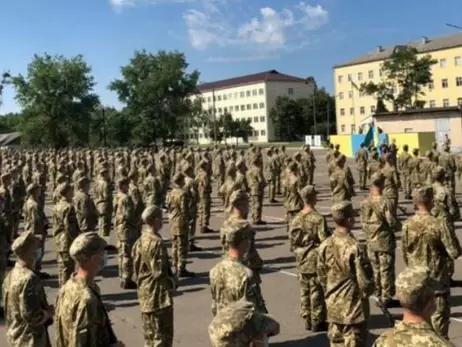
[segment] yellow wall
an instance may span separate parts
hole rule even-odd
[[[359,86],[363,83],[371,82],[378,83],[382,78],[380,75],[380,68],[384,61],[377,61],[357,65],[335,68],[334,71],[334,80],[336,107],[337,134],[351,134],[353,129],[357,131],[361,121],[371,115],[376,104],[376,101],[373,96],[360,96],[358,91],[353,88],[348,80],[348,75],[351,74],[353,82]],[[459,61],[462,61],[462,47],[457,47],[429,53],[431,56],[439,62],[432,67],[433,81],[434,88],[431,90],[427,87],[421,90],[426,94],[420,98],[426,102],[425,107],[429,108],[432,103],[436,107],[443,107],[443,102],[446,98],[449,102],[449,106],[457,106],[462,100],[462,86],[456,86],[456,77],[462,77],[462,63],[456,66],[456,57],[460,57]],[[442,85],[442,79],[448,79],[448,87],[443,89]],[[440,64],[442,59],[446,59],[446,66]],[[392,109],[392,104],[386,103],[387,108]],[[359,80],[358,73],[362,73],[362,80]],[[349,114],[352,107],[354,110],[354,115]],[[360,113],[361,107],[364,107],[364,114]],[[348,96],[349,91],[353,93],[352,98]],[[369,71],[372,71],[372,78],[369,78]],[[344,116],[340,115],[343,108]]]
[[[330,143],[334,144],[335,145],[340,145],[340,152],[346,156],[347,157],[351,157],[353,156],[352,149],[352,143],[351,136],[349,135],[331,135],[329,139],[330,139]]]
[[[426,132],[424,133],[392,133],[388,134],[389,138],[389,143],[391,143],[395,138],[398,149],[398,153],[401,154],[403,146],[407,144],[410,152],[415,148],[419,149],[421,154],[425,153],[426,150],[430,150],[433,142],[435,138],[435,132]]]

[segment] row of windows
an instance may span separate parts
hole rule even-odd
[[[448,59],[444,58],[439,60],[439,67],[444,68],[448,67]],[[455,66],[462,66],[462,57],[460,56],[456,56],[453,61]],[[359,72],[358,74],[357,72],[357,80],[359,81],[363,81],[365,77],[364,73],[363,72]],[[373,70],[369,70],[367,74],[368,79],[373,79],[374,77],[374,72]],[[343,83],[343,75],[339,75],[337,78],[339,84]],[[351,74],[348,74],[348,81],[352,81],[353,79],[353,74],[349,73]],[[382,72],[383,71],[379,70],[379,76],[382,76]]]
[[[353,124],[349,127],[351,128],[351,132],[353,135],[356,131],[356,126],[357,125]],[[343,134],[346,130],[346,126],[345,125],[341,125],[341,131]]]
[[[252,104],[231,106],[222,108],[215,109],[215,112],[219,114],[223,114],[229,112],[236,112],[250,110],[262,109],[265,107],[265,103],[261,103],[257,104],[257,103]],[[209,109],[212,110],[212,108]]]
[[[446,78],[445,78],[441,80],[441,87],[444,88],[448,88],[449,86],[449,80]],[[456,77],[455,79],[455,83],[457,87],[461,87],[462,85],[462,77]],[[433,81],[428,84],[428,88],[430,91],[434,89],[434,81]]]
[[[197,135],[201,140],[203,138],[208,139],[209,137],[207,133],[201,133],[197,134],[185,134],[186,139],[196,139]],[[266,136],[266,130],[253,130],[251,135],[249,136],[255,137],[262,136]]]
[[[214,101],[231,100],[235,99],[248,97],[260,95],[264,95],[264,90],[265,89],[261,88],[260,89],[256,89],[238,92],[223,94],[214,95],[215,99]],[[213,97],[209,96],[207,98],[207,102],[211,102]]]
[[[362,105],[359,109],[359,113],[360,115],[364,115],[366,112],[366,108],[363,106]],[[351,116],[355,115],[355,108],[351,107],[349,110],[349,115]],[[345,116],[346,112],[347,111],[343,108],[340,109],[340,114],[341,116]],[[375,113],[376,107],[374,106],[370,106],[370,113]]]

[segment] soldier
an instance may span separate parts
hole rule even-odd
[[[264,225],[267,223],[262,220],[263,197],[264,193],[264,188],[266,184],[265,179],[260,168],[261,162],[261,157],[256,154],[253,158],[252,165],[247,173],[247,179],[249,186],[250,195],[251,203],[251,217],[253,225]]]
[[[445,177],[445,184],[452,193],[455,194],[455,173],[457,169],[456,163],[454,157],[451,155],[449,146],[445,145],[443,147],[443,151],[440,155],[438,159],[438,165],[444,168],[446,176]]]
[[[1,213],[1,217],[3,221],[3,229],[7,236],[8,243],[11,247],[13,240],[13,211],[12,198],[10,190],[11,176],[9,173],[5,173],[0,176],[1,183],[0,190],[0,194],[3,198],[4,202],[3,209]]]
[[[169,215],[170,225],[170,229],[172,240],[172,265],[177,277],[193,277],[196,275],[186,269],[186,262],[188,254],[189,237],[187,216],[189,215],[186,193],[184,189],[185,181],[184,173],[178,172],[180,173],[175,174],[172,180],[173,188],[170,193],[167,200],[167,204]]]
[[[384,158],[385,164],[381,171],[384,178],[383,189],[382,196],[389,200],[392,215],[396,216],[398,205],[398,199],[399,195],[398,191],[399,187],[399,178],[396,170],[393,164],[393,156],[389,153],[387,153]]]
[[[212,297],[212,312],[214,316],[222,309],[231,303],[243,299],[252,302],[260,312],[267,313],[266,307],[254,275],[252,271],[248,267],[243,264],[243,257],[251,245],[252,231],[248,223],[244,223],[240,220],[236,220],[236,222],[228,224],[228,228],[223,230],[225,246],[227,253],[221,261],[210,270],[210,282]]]
[[[112,221],[113,206],[112,195],[112,185],[109,179],[109,172],[106,166],[99,169],[99,177],[96,179],[94,187],[94,197],[96,206],[98,213],[98,223],[99,235],[104,238],[109,239],[111,229]]]
[[[359,181],[359,185],[361,190],[366,190],[367,168],[368,158],[368,154],[365,148],[363,147],[365,147],[364,143],[360,143],[360,148],[356,154],[356,156],[355,160],[357,165]]]
[[[52,347],[48,333],[48,327],[53,324],[54,307],[48,304],[44,288],[41,283],[40,278],[35,272],[35,265],[41,246],[41,242],[32,232],[26,231],[19,236],[13,243],[12,248],[17,258],[14,268],[8,274],[3,285],[3,301],[5,306],[6,320],[6,337],[8,346],[15,347],[23,347],[27,346],[42,347]]]
[[[416,206],[416,215],[410,218],[403,224],[402,239],[402,248],[404,261],[407,266],[423,266],[429,268],[433,277],[439,281],[443,286],[443,290],[436,292],[436,310],[431,319],[433,327],[437,333],[446,338],[448,337],[450,310],[449,300],[450,292],[450,278],[447,263],[449,259],[457,259],[462,253],[459,242],[453,230],[449,229],[446,224],[431,215],[430,213],[433,203],[433,191],[431,186],[425,186],[414,191],[413,201]]]
[[[325,160],[328,165],[331,160],[333,155],[334,149],[334,145],[333,143],[329,143],[325,159]]]
[[[188,231],[189,235],[188,239],[190,252],[200,251],[203,249],[195,244],[195,239],[197,219],[198,192],[197,184],[194,178],[194,169],[192,165],[188,165],[183,168],[183,173],[185,177],[185,184],[183,189],[185,190],[187,199],[187,210],[190,214],[187,216],[188,224]]]
[[[391,303],[392,299],[395,294],[395,262],[396,240],[394,232],[399,231],[399,224],[392,212],[391,202],[382,195],[382,191],[385,179],[381,173],[376,173],[371,178],[371,186],[370,195],[361,203],[361,219],[363,232],[365,232],[368,256],[371,262],[374,276],[376,298],[382,302],[386,306]]]
[[[381,170],[383,165],[381,160],[380,159],[376,148],[374,147],[373,146],[371,155],[368,163],[367,172],[367,177],[370,179],[371,176]]]
[[[117,240],[118,258],[119,277],[121,280],[120,288],[127,289],[136,289],[136,283],[132,280],[133,274],[133,268],[132,247],[139,235],[138,233],[137,226],[134,203],[132,199],[128,194],[129,184],[129,178],[123,177],[117,181],[118,192],[115,201],[115,228]]]
[[[90,184],[89,179],[85,176],[80,176],[76,182],[76,189],[75,194],[73,198],[73,203],[76,214],[77,221],[79,226],[80,232],[84,232],[93,231],[97,228],[98,222],[98,215],[95,204],[89,194]]]
[[[410,161],[409,162],[410,176],[411,192],[411,196],[413,191],[413,190],[419,187],[420,187],[421,183],[420,170],[420,163],[421,165],[419,154],[419,149],[415,148],[412,152],[412,157]]]
[[[291,249],[295,254],[300,284],[300,300],[301,298],[300,312],[301,316],[305,323],[305,328],[314,332],[326,330],[325,322],[326,314],[323,292],[317,277],[317,252],[320,245],[330,234],[328,229],[326,220],[315,208],[318,193],[313,185],[308,185],[303,188],[300,193],[304,204],[303,210],[297,214],[290,225],[289,236]]]
[[[346,162],[346,158],[344,155],[340,155],[336,160],[337,166],[330,177],[330,184],[332,191],[332,200],[334,204],[343,201],[351,201],[352,197],[356,195],[354,191],[354,180],[348,167],[345,166]]]
[[[201,233],[210,233],[215,231],[209,228],[211,209],[211,198],[212,186],[210,174],[206,171],[209,165],[207,161],[203,159],[198,163],[199,167],[196,176],[196,181],[198,192],[199,206],[198,210],[199,214],[198,213],[199,226]]]
[[[128,194],[133,201],[134,215],[135,230],[137,234],[136,239],[141,233],[142,224],[141,217],[142,213],[145,207],[142,196],[140,190],[138,186],[138,172],[135,167],[135,169],[131,169],[128,175],[129,183]],[[158,201],[161,203],[162,205],[162,201]]]
[[[247,169],[247,167],[244,160],[238,160],[236,164],[236,168],[237,170],[235,179],[235,183],[238,188],[243,190],[248,193],[249,189],[246,175]]]
[[[168,252],[161,235],[159,233],[162,227],[162,209],[156,206],[150,205],[142,212],[142,219],[144,226],[141,236],[135,243],[132,251],[134,262],[134,270],[137,281],[138,293],[138,298],[142,315],[145,347],[149,347],[162,346],[169,347],[173,346],[174,323],[173,300],[173,292],[176,287],[176,280],[171,269],[169,261]]]
[[[299,213],[303,207],[303,203],[302,199],[300,195],[300,190],[303,188],[299,179],[296,174],[297,170],[297,166],[295,162],[291,162],[287,167],[287,175],[285,187],[285,198],[284,205],[286,212],[287,232],[289,229],[291,222],[295,217]]]
[[[345,201],[332,206],[332,215],[336,228],[332,236],[326,239],[319,247],[317,269],[319,280],[324,290],[327,310],[327,321],[329,325],[328,336],[332,346],[364,346],[367,333],[367,323],[369,316],[369,297],[374,291],[373,275],[367,258],[351,231],[355,223],[355,213],[351,202]]]
[[[213,160],[213,171],[214,179],[216,180],[218,187],[220,187],[224,184],[225,180],[225,163],[223,157],[223,149],[221,148],[216,151],[216,152],[215,156]]]
[[[268,342],[268,337],[278,335],[280,330],[279,324],[274,317],[260,312],[256,309],[255,305],[250,302],[244,300],[240,300],[230,304],[221,310],[214,318],[209,326],[208,331],[211,342],[213,347],[231,347],[266,346]]]
[[[273,152],[270,148],[267,152],[267,161],[264,166],[264,174],[268,187],[268,198],[270,203],[276,203],[275,197],[276,191],[276,178],[278,173],[277,162],[277,157],[273,153]]]
[[[399,157],[399,172],[402,178],[402,186],[405,199],[410,200],[412,199],[412,193],[410,177],[411,169],[410,163],[412,159],[411,155],[409,153],[409,149],[408,145],[403,145],[403,153]]]
[[[435,164],[437,164],[439,161],[440,152],[438,150],[438,146],[437,142],[433,142],[432,145],[432,149],[431,151],[432,155],[432,159]]]
[[[13,211],[12,215],[13,223],[12,230],[13,237],[17,237],[19,232],[19,227],[21,216],[21,214],[26,194],[26,188],[23,180],[21,175],[19,175],[19,169],[16,167],[11,170],[12,180],[11,188],[12,206]]]
[[[76,272],[58,292],[56,302],[55,327],[56,331],[55,342],[56,347],[93,346],[105,346],[124,347],[123,343],[118,341],[112,328],[108,314],[99,294],[99,290],[94,280],[105,264],[105,251],[107,244],[104,239],[94,232],[87,232],[81,234],[75,239],[70,248],[69,253],[76,265]]]
[[[404,309],[403,320],[396,323],[394,328],[381,335],[374,343],[373,347],[410,347],[417,346],[450,347],[454,346],[450,342],[442,338],[433,328],[430,323],[431,319],[436,307],[436,293],[441,291],[442,287],[438,280],[432,278],[430,269],[418,266],[407,267],[403,272],[399,274],[396,283],[397,298]]]
[[[73,193],[73,189],[71,185],[64,183],[57,188],[60,196],[59,202],[54,206],[53,213],[53,235],[56,247],[58,271],[58,277],[60,288],[70,278],[74,270],[74,262],[69,253],[69,249],[74,239],[78,236],[80,232],[74,208],[72,204]]]
[[[154,205],[159,206],[163,206],[164,197],[163,195],[165,190],[166,193],[166,188],[164,189],[160,180],[155,174],[154,166],[148,165],[146,168],[146,173],[147,175],[143,183],[143,197],[145,206]]]

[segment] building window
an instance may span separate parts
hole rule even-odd
[[[456,56],[455,59],[455,65],[457,66],[461,66],[462,64],[462,57],[458,56]]]
[[[353,135],[356,131],[356,129],[355,124],[352,124],[351,127],[351,132]]]
[[[350,108],[350,112],[349,110],[350,115],[354,115],[354,108]]]
[[[247,121],[250,122],[252,121],[252,118],[251,117],[247,117]]]
[[[259,133],[258,130],[255,130],[254,132],[254,136],[258,136]]]
[[[251,110],[252,109],[252,105],[251,104],[247,104],[246,108],[247,110]]]
[[[261,88],[259,90],[259,95],[264,95],[264,90],[265,89]]]
[[[240,109],[241,111],[245,111],[245,105],[240,105]]]
[[[265,105],[263,102],[259,104],[259,108],[261,109],[265,107]]]
[[[360,107],[360,113],[361,115],[365,114],[365,107]]]
[[[434,89],[434,82],[432,81],[431,80],[428,84],[428,88],[430,91]]]
[[[376,109],[376,108],[374,105],[370,107],[370,109],[371,113],[375,113]]]
[[[259,118],[257,117],[259,116],[255,116],[254,118],[253,116],[253,121],[254,123],[258,123]]]
[[[258,109],[258,104],[256,103],[253,104],[253,109]]]
[[[462,86],[462,77],[456,77],[456,86]]]
[[[341,125],[341,132],[343,132],[344,134],[345,130],[345,125]]]
[[[294,94],[294,89],[292,88],[288,88],[288,95],[293,96]]]
[[[457,104],[459,107],[462,106],[462,98],[458,98],[457,100]]]
[[[368,75],[369,79],[373,79],[374,77],[374,73],[371,69],[368,73]]]
[[[435,108],[436,106],[436,104],[435,100],[430,100],[429,103],[429,108]]]
[[[235,92],[234,95],[234,99],[238,99],[238,92]]]
[[[352,99],[353,97],[353,91],[349,91],[348,94],[349,99]]]
[[[251,96],[251,92],[252,91],[248,90],[246,92],[246,97],[250,97]]]
[[[348,80],[349,82],[352,81],[352,74],[350,74],[352,73],[348,74]]]
[[[233,94],[231,93],[228,94],[228,99],[231,100],[232,100],[232,98]]]
[[[344,94],[345,93],[341,92],[337,95],[339,96],[339,100],[343,100],[344,96]]]
[[[239,111],[239,105],[235,105],[235,111]]]
[[[223,100],[226,101],[227,100],[227,96],[225,93],[223,96]]]
[[[266,131],[265,130],[261,130],[261,136],[266,136]]]
[[[449,107],[449,99],[443,99],[443,107]]]
[[[339,75],[338,78],[338,83],[341,84],[343,80],[343,76],[341,75]]]
[[[217,97],[217,101],[221,101],[222,100],[221,95],[218,95]]]
[[[265,122],[265,116],[260,116],[260,122]]]
[[[340,110],[340,115],[343,116],[345,115],[345,110],[346,109],[342,108]]]
[[[231,113],[233,110],[233,106],[232,107],[231,105],[229,109]]]
[[[224,107],[224,113],[227,113],[228,111],[227,107]]]
[[[242,91],[240,93],[240,98],[244,98],[245,97],[245,93],[246,92]]]
[[[359,73],[358,74],[358,81],[362,81],[363,77],[363,73],[361,72]]]
[[[439,63],[441,68],[446,68],[447,66],[447,60],[445,59],[440,59],[440,62]]]
[[[222,108],[218,108],[218,113],[221,114],[222,114]]]
[[[257,95],[257,89],[253,89],[255,90],[252,90],[252,95],[255,96]]]
[[[211,96],[207,97],[207,101],[210,102],[211,102],[211,97],[209,97]]]
[[[448,79],[442,79],[442,88],[448,88]]]

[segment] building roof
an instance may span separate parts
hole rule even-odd
[[[422,39],[409,42],[403,45],[397,45],[386,47],[379,46],[373,51],[342,64],[334,66],[334,69],[344,67],[377,61],[385,60],[392,54],[396,47],[409,46],[415,47],[420,53],[428,53],[441,50],[458,47],[462,46],[462,33],[455,33],[457,34],[443,36],[432,38],[423,37]]]
[[[19,132],[11,132],[13,133],[0,134],[0,146],[7,146],[13,142],[21,137],[21,133]]]
[[[441,113],[462,112],[462,108],[458,106],[453,106],[449,107],[442,107],[430,108],[412,109],[396,111],[386,112],[377,113],[372,116],[374,117],[389,116],[412,115],[418,114]]]
[[[263,72],[249,75],[241,76],[223,80],[207,83],[202,84],[198,86],[199,90],[201,92],[227,88],[242,85],[249,84],[253,84],[261,82],[295,82],[304,83],[306,79],[281,73],[276,70],[271,70]]]

